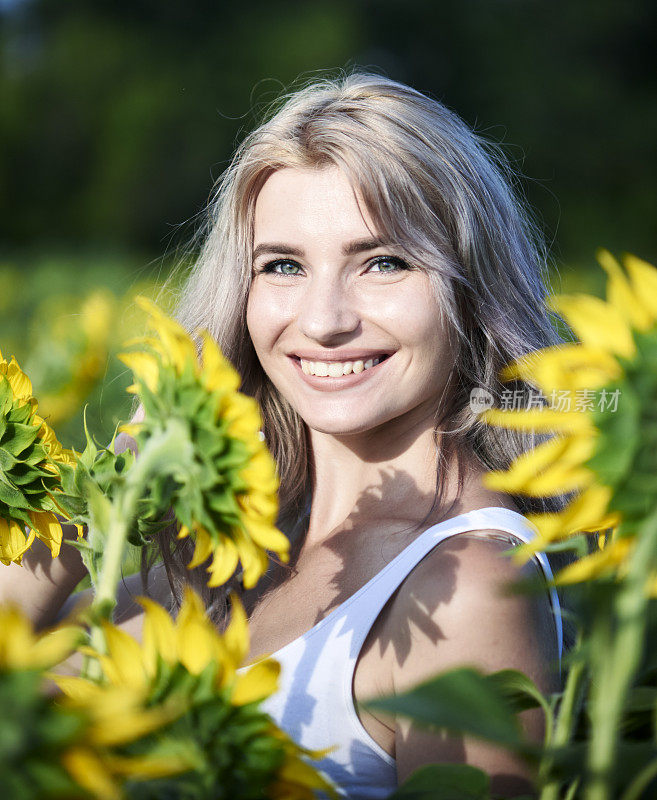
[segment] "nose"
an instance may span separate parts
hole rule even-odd
[[[302,295],[297,317],[297,323],[301,332],[307,337],[323,344],[327,344],[347,334],[351,334],[359,327],[360,319],[356,301],[349,287],[338,276],[324,277],[316,273],[308,282]]]

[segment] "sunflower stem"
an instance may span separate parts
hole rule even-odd
[[[553,736],[551,741],[547,742],[548,746],[555,749],[567,745],[571,738],[578,710],[581,702],[583,681],[585,676],[585,661],[580,657],[572,665],[568,673],[560,704]],[[549,755],[541,763],[539,771],[539,780],[549,779],[547,783],[542,788],[539,800],[558,800],[561,782],[558,778],[549,780],[555,758]]]
[[[617,752],[620,723],[627,694],[641,659],[646,622],[646,609],[649,599],[646,584],[655,564],[657,549],[657,514],[653,513],[644,522],[636,535],[637,543],[629,563],[628,571],[613,601],[613,620],[603,619],[604,610],[597,612],[591,639],[593,681],[591,686],[590,709],[591,731],[588,755],[588,775],[584,797],[588,800],[610,800],[613,796],[613,768]]]
[[[149,438],[127,476],[126,481],[116,495],[112,503],[105,530],[100,530],[98,540],[105,543],[100,558],[97,581],[93,581],[95,597],[91,607],[90,645],[99,653],[106,653],[106,643],[102,625],[103,621],[111,621],[116,602],[117,587],[120,579],[128,540],[128,534],[138,514],[139,501],[144,495],[153,476],[162,472],[163,466],[174,462],[179,465],[188,439],[184,423],[180,420],[171,418],[165,429]],[[101,675],[100,663],[95,659],[85,665],[83,672],[85,677],[98,680]],[[193,464],[190,456],[189,465]]]

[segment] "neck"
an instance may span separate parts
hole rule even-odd
[[[348,523],[350,527],[362,521],[372,522],[397,520],[414,524],[423,520],[431,509],[435,496],[440,447],[446,435],[439,432],[437,439],[434,435],[434,417],[432,413],[414,419],[406,415],[365,433],[339,436],[310,431],[313,484],[313,500],[306,544],[318,543],[328,538],[335,529]],[[445,505],[458,499],[456,458],[446,468]]]

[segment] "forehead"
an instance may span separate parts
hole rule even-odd
[[[256,199],[254,217],[254,243],[274,233],[300,236],[321,235],[331,231],[336,234],[357,235],[379,234],[358,189],[353,187],[346,174],[335,165],[315,169],[283,168],[275,171],[267,178]]]

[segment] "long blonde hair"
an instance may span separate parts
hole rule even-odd
[[[497,373],[512,358],[561,341],[545,306],[547,268],[544,246],[520,199],[513,190],[514,177],[498,148],[480,138],[456,115],[439,102],[399,82],[374,74],[355,71],[332,78],[316,80],[281,97],[270,109],[263,123],[243,140],[219,181],[209,208],[202,249],[179,300],[178,319],[191,331],[206,327],[242,376],[242,390],[256,398],[262,411],[266,441],[277,463],[281,480],[279,524],[289,530],[302,516],[311,491],[308,446],[304,422],[268,379],[258,361],[246,328],[246,305],[251,281],[254,209],[259,190],[272,172],[285,167],[312,168],[339,166],[360,193],[379,232],[399,245],[415,265],[425,269],[434,283],[458,345],[448,393],[436,419],[436,428],[454,432],[439,453],[443,467],[452,453],[470,449],[488,469],[500,468],[544,438],[485,426],[469,406],[470,391],[478,386],[498,397],[502,390]],[[563,497],[538,499],[521,496],[513,498],[522,512],[556,509],[563,505]],[[444,491],[444,469],[438,469],[435,508]],[[525,393],[531,388],[521,383],[512,387]]]

